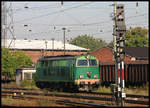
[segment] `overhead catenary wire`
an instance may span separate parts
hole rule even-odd
[[[63,13],[66,14],[70,17],[75,21],[80,24],[83,25],[83,23],[79,20],[66,12]]]
[[[44,24],[42,25],[55,26],[91,26],[95,25],[102,26],[97,24],[99,24],[106,23],[104,24],[109,23],[113,20],[108,20],[106,21],[96,22],[83,24],[54,24],[50,25],[48,24]],[[128,20],[132,18],[136,18],[142,16],[146,16],[148,14],[146,13],[138,15],[137,15],[126,17],[126,20]],[[38,24],[37,22],[36,24]]]
[[[99,23],[103,23],[103,22],[95,22],[96,23],[82,24],[81,25],[80,24],[78,25],[78,24],[69,24],[69,25],[65,25],[64,23],[63,25],[56,25],[56,26],[92,26],[92,25],[95,25]],[[55,25],[49,25],[49,26],[55,26]],[[136,16],[133,16],[133,17],[136,17]],[[80,21],[78,20],[79,23]],[[97,25],[98,27],[99,25]],[[139,15],[142,16],[142,15]],[[106,23],[108,23],[106,22]],[[77,20],[76,20],[77,21]],[[105,23],[105,22],[104,22]]]
[[[33,12],[34,10],[39,11],[39,9],[42,10],[54,8],[58,8],[61,6],[57,5],[59,6],[51,5],[46,5],[42,6],[34,6],[36,7],[27,6],[30,8],[26,9],[24,7],[20,7],[12,10],[15,12],[24,10],[28,11],[32,10]],[[83,8],[82,6],[80,9],[94,9],[105,10],[105,8],[98,7],[94,6],[89,6],[91,7],[87,6]],[[126,12],[129,8],[131,11],[131,9],[135,10],[137,8],[135,7],[131,7],[133,8],[129,7],[131,8],[127,7],[126,8]],[[67,5],[70,6],[70,3]],[[72,3],[73,6],[75,3]],[[67,7],[66,3],[65,6],[66,7]]]
[[[37,16],[25,19],[15,22],[13,23],[17,23],[29,20],[33,20],[34,19],[35,20],[36,19],[45,17],[51,15],[64,12],[65,11],[69,10],[83,6],[87,5],[87,4],[91,4],[90,3],[86,3],[86,4],[83,4],[76,6],[65,9],[57,11],[56,11],[49,13]]]
[[[60,8],[59,4],[58,6],[54,5],[52,5],[48,4],[50,5],[38,6],[40,7],[34,6],[36,7],[28,6],[28,9],[25,9],[25,7],[16,8],[15,10],[15,8],[13,9],[16,14],[16,12],[29,11],[39,11],[39,9],[42,10],[54,8]],[[69,6],[69,7],[75,4],[73,3],[71,4],[70,2],[68,6]],[[67,7],[67,5],[64,6]]]
[[[41,25],[43,25],[53,26],[57,28],[56,26],[58,26],[58,28],[62,26],[68,26],[72,27],[72,31],[71,29],[72,33],[74,31],[79,32],[77,31],[81,32],[79,31],[86,31],[91,30],[93,29],[86,29],[82,30],[82,26],[84,29],[86,26],[93,27],[95,26],[100,27],[106,26],[106,24],[108,24],[112,22],[112,20],[102,21],[97,22],[93,22],[83,23],[79,17],[79,19],[70,14],[68,16],[67,9],[69,10],[71,9],[65,8],[66,10],[63,9],[62,11],[62,9],[57,11],[56,15],[57,13],[58,15],[57,14],[51,21],[50,19],[51,23],[50,25],[50,23],[44,24],[43,23],[43,21]],[[51,24],[55,21],[53,20],[58,20],[55,18],[59,18],[60,17],[56,17],[60,15],[59,13],[62,13],[67,14],[68,17],[72,18],[72,20],[73,20],[77,23],[71,24]],[[130,19],[135,18],[139,17],[137,16],[139,15],[133,15],[135,16],[130,16],[128,17],[130,18],[126,17],[127,21],[126,22]],[[77,30],[73,29],[76,27],[81,27],[81,28],[80,30],[78,29],[79,30],[75,29]],[[56,29],[54,33],[57,33],[62,32]],[[39,7],[40,8],[36,7],[38,8],[34,7],[36,8],[32,8],[29,10],[35,9],[42,9]],[[145,15],[142,15],[142,14],[138,16],[142,18],[141,16],[146,16],[147,14],[146,12]],[[99,33],[102,34],[107,33],[107,31],[106,31],[102,32]],[[54,15],[56,13],[50,12],[52,13],[49,13],[50,15]],[[24,23],[24,21],[30,21],[30,17],[29,20],[25,20],[22,22],[20,23]],[[35,18],[36,20],[38,18],[38,16],[34,16],[37,17],[37,18]],[[133,25],[135,24],[131,24],[129,25]],[[46,17],[46,14],[42,14],[45,15]],[[83,6],[79,7],[82,8],[82,7]],[[29,8],[27,9],[28,11],[29,9]],[[48,14],[47,12],[47,17],[48,15]],[[31,20],[34,20],[34,17],[33,19]],[[35,24],[33,23],[32,23],[33,25]],[[95,36],[97,34],[96,32]],[[88,9],[90,8],[89,6]],[[49,35],[48,32],[47,34]],[[48,6],[47,8],[49,8]],[[72,8],[71,6],[70,8]],[[138,25],[137,23],[136,25]],[[94,31],[94,29],[92,30]],[[44,6],[43,7],[44,9]]]
[[[71,31],[89,31],[89,30],[95,30],[95,29],[84,29],[84,30],[81,29],[76,29],[76,30],[75,29],[70,29]],[[134,23],[132,22],[132,23],[128,23],[126,24],[128,26],[128,25],[138,25],[139,23],[146,23],[145,21],[144,22],[143,21],[142,22],[139,22],[139,21],[138,22],[134,22]],[[61,30],[56,30],[56,32],[62,31]],[[53,26],[58,26],[58,25],[53,25]],[[138,24],[135,24],[135,23],[138,23]],[[63,24],[62,26],[64,26]],[[133,23],[133,24],[132,24]],[[81,27],[82,27],[82,26]],[[108,26],[109,27],[109,26]]]
[[[78,32],[83,31],[91,31],[91,30],[95,31],[95,29],[83,29],[85,30],[79,29],[70,29],[71,32],[75,31],[76,32],[77,32],[80,31]],[[44,31],[36,33],[32,33],[30,34],[35,35],[39,34],[40,35],[44,33],[44,34],[47,33],[52,33],[52,31],[48,30],[50,31],[42,32]],[[133,25],[139,25],[140,23],[141,26],[141,23],[146,23],[144,22],[138,22],[139,24],[136,24],[136,22],[132,23],[134,22],[130,23],[125,24],[128,26]],[[106,31],[100,32],[98,32],[91,35],[99,34],[102,34],[110,32],[112,32],[112,30],[107,30],[109,31],[104,32]],[[57,31],[53,33],[58,33],[63,31],[60,29],[61,30],[55,30]],[[147,25],[142,24],[142,25],[147,26]]]

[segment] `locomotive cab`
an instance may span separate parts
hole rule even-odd
[[[100,83],[99,67],[99,64],[97,59],[95,58],[97,57],[86,55],[88,56],[82,56],[78,58],[77,58],[76,62],[75,71],[75,82],[78,86],[79,90],[86,90],[88,91],[93,89],[97,89],[99,87]]]

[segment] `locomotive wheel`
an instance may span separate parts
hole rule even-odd
[[[45,88],[44,87],[43,83],[39,82],[36,82],[37,87],[41,89]]]
[[[39,82],[36,82],[36,85],[39,89],[40,87],[40,86]]]

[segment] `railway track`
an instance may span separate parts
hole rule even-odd
[[[22,96],[28,95],[29,97],[29,95],[36,96],[48,96],[48,97],[52,96],[64,98],[71,98],[71,100],[74,99],[83,99],[92,101],[89,106],[97,106],[95,105],[100,106],[105,106],[109,107],[107,105],[101,104],[96,104],[95,102],[101,103],[99,101],[103,101],[102,103],[109,102],[114,105],[115,104],[114,99],[113,97],[112,99],[112,94],[110,93],[99,93],[95,92],[89,93],[85,92],[79,93],[53,93],[55,92],[45,93],[41,92],[42,91],[37,89],[33,89],[19,88],[21,89],[15,88],[2,88],[2,94],[18,94],[21,96],[21,94],[23,94]],[[142,105],[147,105],[145,106],[149,105],[149,96],[137,95],[129,94],[125,95],[127,96],[125,100],[125,103],[132,104],[136,104],[137,106]],[[71,103],[71,104],[75,103],[75,101],[65,100],[62,99],[57,101],[60,103]],[[79,105],[88,105],[89,101],[88,103],[76,101],[76,104]],[[35,92],[28,92],[31,91],[30,90]],[[41,93],[40,93],[36,91],[40,91]],[[7,90],[11,90],[12,91],[7,91]],[[5,95],[1,95],[3,96]]]
[[[82,106],[86,107],[84,106],[88,107],[86,106],[91,107],[103,107],[101,106],[106,107],[110,107],[110,106],[102,104],[97,104],[86,102],[72,101],[68,99],[56,99],[55,102],[59,104],[64,104],[70,106]],[[34,100],[40,99],[38,100],[43,100],[43,98],[31,97],[32,96],[27,97],[29,96],[20,96],[22,95],[18,96],[10,95],[9,96],[12,96],[13,99],[27,99],[31,100],[36,99]],[[9,95],[1,95],[3,96],[7,96]],[[48,99],[47,99],[48,101],[50,100]],[[46,100],[45,98],[44,100]]]
[[[64,104],[70,106],[77,106],[92,107],[110,107],[110,106],[102,104],[98,104],[86,102],[81,101],[80,103],[80,101],[76,101],[74,100],[73,102],[71,98],[71,100],[69,99],[65,99],[67,98],[63,99],[59,99],[55,98],[55,102],[59,104]],[[31,93],[30,95],[25,93],[25,94],[22,95],[21,92],[19,95],[19,92],[14,92],[7,91],[7,94],[3,94],[0,96],[5,97],[10,96],[14,99],[24,99],[35,100],[33,99],[38,100],[36,99],[41,100],[48,100],[49,102],[49,97],[47,98],[41,97],[43,98],[39,97],[38,97],[41,93],[37,95],[37,93]],[[54,100],[54,96],[55,96],[57,95],[53,95],[52,97]],[[63,97],[65,96],[62,97],[62,95],[59,95],[60,97],[65,98]],[[33,95],[31,97],[31,94]],[[6,93],[5,91],[4,93]],[[13,93],[12,95],[11,93],[12,93]],[[15,95],[13,94],[16,93],[15,94]],[[47,94],[46,96],[48,96]],[[58,98],[58,94],[57,96]]]
[[[126,94],[126,97],[130,99],[133,98],[131,99],[138,100],[143,99],[148,100],[149,98],[149,96],[141,95],[130,94]],[[99,95],[108,96],[112,96],[113,94],[112,93],[108,93],[96,92],[91,92],[90,94],[97,96]],[[87,94],[89,93],[83,92],[83,94]]]
[[[108,93],[96,92],[89,92],[91,93],[87,92],[79,92],[81,93],[76,93],[74,94],[78,94],[82,95],[80,94],[85,95],[91,95],[96,96],[100,95],[107,96],[112,96],[113,94],[112,93]],[[141,95],[130,94],[126,94],[126,97],[129,98],[136,98],[149,99],[149,96]],[[24,90],[31,91],[29,90],[34,91],[42,91],[40,89],[36,89],[26,88],[3,88],[1,89],[8,90]]]

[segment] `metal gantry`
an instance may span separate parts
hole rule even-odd
[[[4,47],[5,49],[6,45],[8,45],[7,47],[9,48],[13,42],[14,40],[14,48],[15,46],[15,40],[16,38],[14,34],[14,24],[13,20],[14,22],[13,16],[13,12],[12,5],[11,1],[10,3],[3,1],[2,4],[2,47]],[[7,41],[6,39],[8,38],[8,35],[12,36],[12,39],[9,44],[7,44]]]
[[[6,2],[3,1],[2,4],[2,20],[1,18],[2,22],[1,20],[2,24],[1,22],[2,26],[2,29],[1,27],[2,31],[2,47],[4,47],[5,49],[6,45],[6,40],[7,30],[7,26],[6,28],[7,24],[7,16],[6,15],[7,11],[6,6]]]

